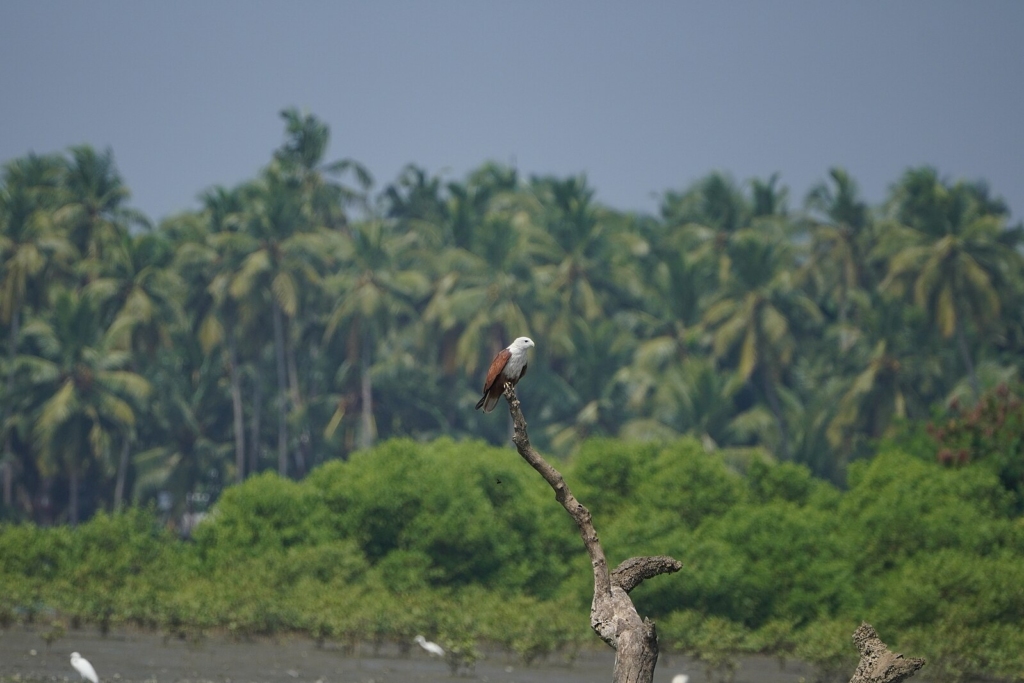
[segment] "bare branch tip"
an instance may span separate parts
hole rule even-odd
[[[645,580],[658,575],[678,572],[683,566],[681,562],[669,556],[652,556],[648,557],[636,557],[625,560],[611,573],[611,582],[628,593]]]

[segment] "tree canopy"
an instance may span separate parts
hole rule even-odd
[[[797,206],[778,176],[740,182],[719,171],[664,194],[658,216],[626,212],[602,204],[585,177],[522,176],[516,169],[488,162],[456,181],[412,165],[382,188],[356,160],[327,161],[330,128],[313,114],[284,110],[283,140],[262,169],[239,186],[202,189],[201,206],[153,223],[130,205],[130,193],[109,152],[84,146],[10,161],[0,175],[0,331],[7,345],[0,361],[3,516],[49,522],[87,518],[99,510],[162,499],[175,515],[268,468],[292,479],[389,437],[507,440],[508,424],[472,410],[487,361],[516,335],[529,335],[539,343],[520,391],[540,448],[565,458],[595,436],[659,442],[693,434],[708,451],[801,464],[835,483],[902,419],[924,419],[954,403],[973,404],[983,392],[1015,378],[1024,346],[1022,228],[982,182],[946,179],[935,168],[909,168],[878,207],[868,205],[845,170],[833,167]]]

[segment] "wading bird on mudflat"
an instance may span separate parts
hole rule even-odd
[[[414,639],[422,648],[430,654],[443,657],[445,653],[444,649],[436,643],[426,640],[424,636],[418,634]]]
[[[99,680],[94,668],[89,661],[84,658],[77,652],[72,652],[70,656],[70,663],[80,674],[83,680],[87,680],[93,683],[98,683]]]

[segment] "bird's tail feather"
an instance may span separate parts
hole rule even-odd
[[[486,414],[492,412],[498,403],[502,392],[493,392],[486,395],[480,400],[483,405],[483,409]]]

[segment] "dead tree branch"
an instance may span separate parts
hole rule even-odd
[[[628,593],[645,580],[661,574],[678,572],[682,567],[682,563],[668,556],[654,556],[652,557],[634,557],[624,561],[611,573],[611,581],[613,586],[618,586]]]
[[[514,425],[513,441],[521,457],[542,476],[555,492],[555,497],[576,523],[591,561],[594,578],[594,595],[591,611],[591,625],[595,632],[616,651],[613,679],[616,683],[651,683],[658,657],[658,642],[654,622],[639,616],[627,593],[644,580],[660,574],[678,571],[682,564],[668,556],[633,558],[624,562],[613,572],[609,573],[605,555],[593,525],[590,511],[574,497],[560,473],[543,459],[531,446],[527,430],[527,425],[513,387],[506,383],[504,390]]]
[[[853,633],[853,639],[862,657],[849,683],[898,683],[912,676],[926,663],[923,658],[906,658],[901,654],[893,653],[879,638],[874,628],[865,622]]]

